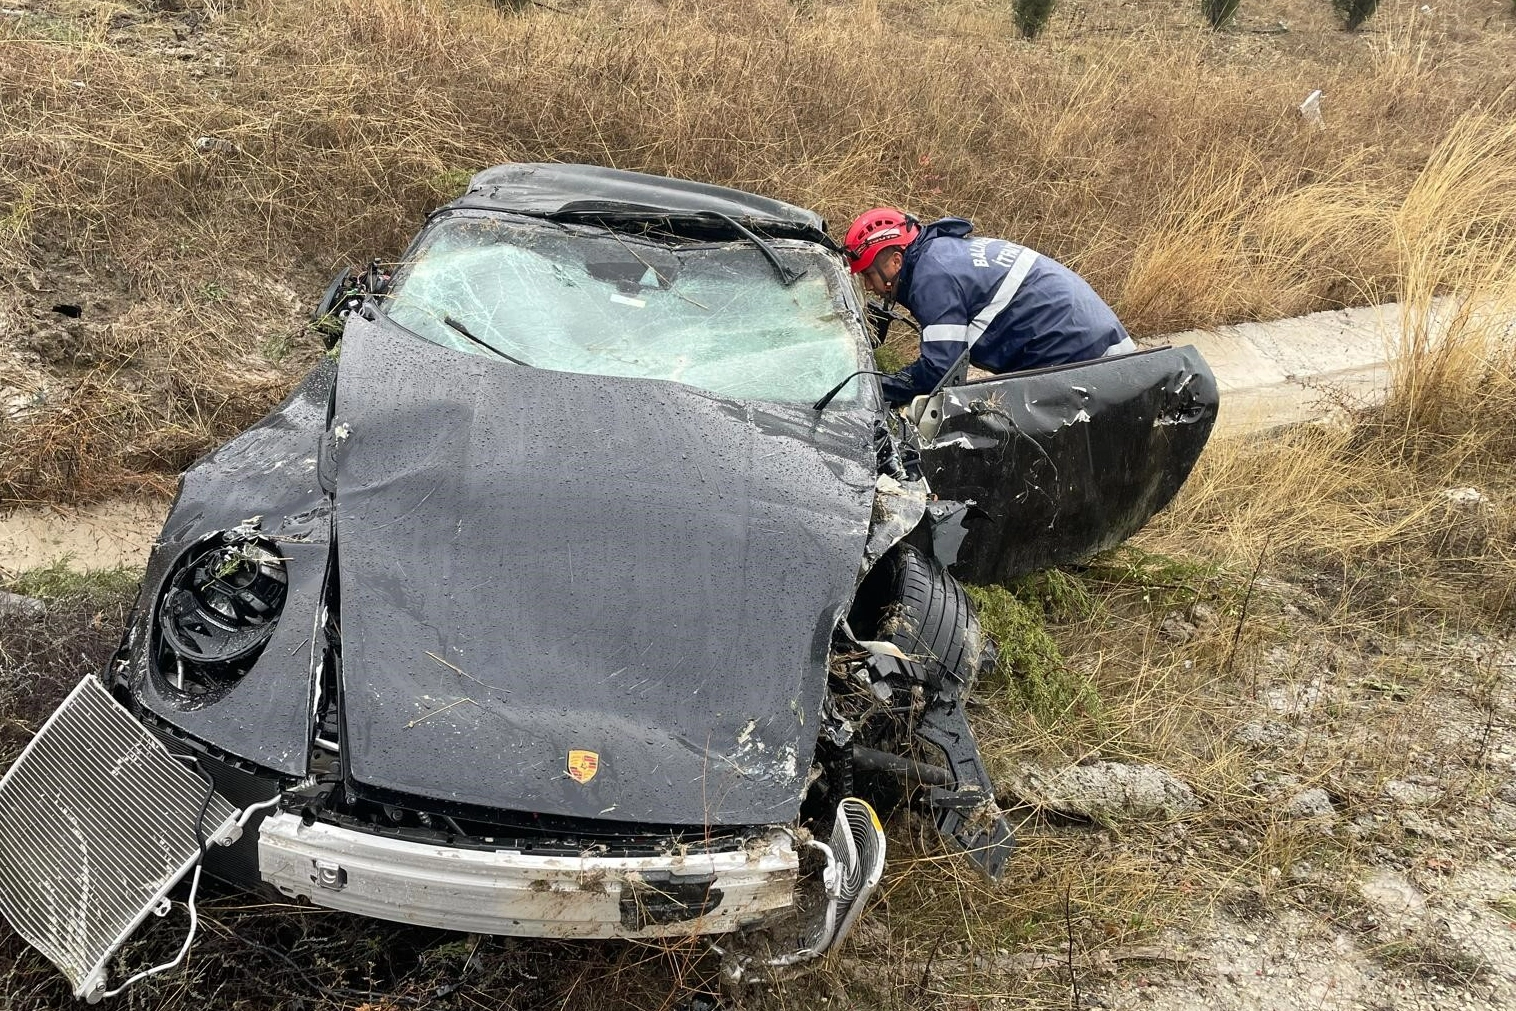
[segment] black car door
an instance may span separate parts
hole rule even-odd
[[[1194,347],[1146,350],[1123,356],[1001,376],[949,386],[931,399],[918,423],[922,431],[922,467],[936,500],[930,508],[935,551],[962,580],[988,583],[1078,559],[1122,542],[1172,499],[1197,461],[1217,417],[1218,389],[1210,369]]]

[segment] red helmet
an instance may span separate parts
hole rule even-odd
[[[865,212],[856,218],[847,231],[843,246],[850,263],[851,272],[856,275],[870,268],[880,252],[895,247],[905,247],[916,237],[920,230],[915,220],[897,209],[888,207],[878,207]]]

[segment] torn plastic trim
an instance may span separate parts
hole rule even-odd
[[[808,924],[795,949],[762,960],[713,944],[710,949],[723,959],[725,971],[734,982],[763,982],[768,972],[795,966],[819,957],[836,948],[848,936],[881,879],[885,862],[886,842],[881,823],[872,806],[857,797],[846,797],[838,804],[829,843],[806,837],[803,844],[821,853],[826,862],[821,875],[825,901]]]
[[[929,488],[922,478],[902,480],[888,474],[881,474],[876,478],[872,520],[858,576],[860,582],[873,566],[917,527],[927,513]]]

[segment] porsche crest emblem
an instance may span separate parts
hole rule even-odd
[[[600,761],[598,753],[586,750],[573,749],[568,752],[566,770],[568,775],[577,782],[583,784],[594,778],[598,771]]]

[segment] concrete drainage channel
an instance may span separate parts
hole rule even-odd
[[[1334,405],[1368,406],[1382,399],[1389,380],[1391,349],[1398,343],[1403,324],[1400,305],[1389,305],[1322,312],[1291,319],[1180,333],[1144,344],[1196,345],[1211,365],[1223,392],[1218,435],[1239,436],[1320,417]],[[0,578],[65,558],[78,568],[142,566],[169,506],[167,501],[133,499],[73,508],[53,506],[17,509],[0,517]],[[1440,316],[1448,303],[1440,302],[1432,311]]]

